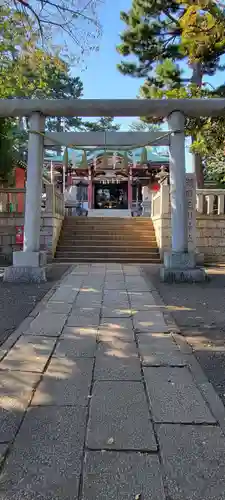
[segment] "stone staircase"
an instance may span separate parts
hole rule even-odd
[[[102,263],[110,262],[121,263],[160,263],[160,258],[156,241],[154,228],[151,219],[138,217],[136,218],[129,218],[95,217],[66,217],[64,221],[55,256],[55,261],[73,263],[79,262]]]

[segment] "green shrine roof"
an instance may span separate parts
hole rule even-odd
[[[160,151],[160,148],[154,147],[146,147],[147,154],[147,158],[148,162],[157,163],[165,163],[169,161],[169,156],[165,148]],[[69,161],[75,161],[76,166],[79,167],[79,163],[81,162],[82,158],[83,151],[74,150],[68,149],[68,157]],[[141,155],[144,148],[139,148],[131,153],[130,155],[128,151],[128,156],[132,161],[132,157],[136,162],[141,162]],[[105,150],[102,149],[94,152],[87,152],[87,160],[89,161],[104,154]],[[52,160],[56,162],[63,162],[63,155],[56,155],[52,154],[45,157],[45,160],[50,161]],[[125,152],[124,150],[106,150],[106,152],[109,156],[115,154],[123,156]]]

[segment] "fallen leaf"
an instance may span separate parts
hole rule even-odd
[[[108,439],[107,444],[113,444],[114,443],[114,439],[112,437]]]

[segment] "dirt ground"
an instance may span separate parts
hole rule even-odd
[[[144,271],[149,279],[153,281],[157,290],[172,316],[193,349],[198,360],[223,401],[225,404],[225,268],[213,268],[206,270],[211,281],[200,284],[166,284],[159,281],[159,269],[155,267],[145,267]]]

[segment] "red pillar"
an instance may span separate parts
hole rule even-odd
[[[25,186],[25,170],[21,168],[17,167],[15,171],[15,180],[16,188],[24,188]],[[17,196],[17,210],[19,213],[23,213],[24,211],[24,193],[18,193]]]

